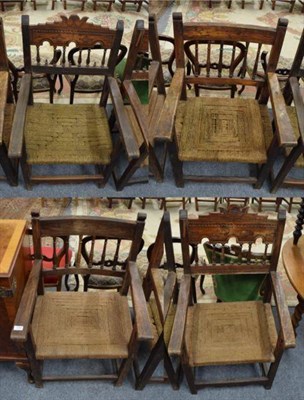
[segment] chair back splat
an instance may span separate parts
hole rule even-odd
[[[291,140],[289,130],[286,134],[283,117],[280,113],[282,99],[277,94],[277,78],[275,74],[288,23],[287,19],[279,19],[276,27],[272,28],[249,25],[240,25],[203,22],[183,22],[182,13],[173,13],[175,67],[176,68],[165,100],[157,118],[154,131],[154,140],[158,142],[167,141],[176,186],[183,187],[186,181],[213,183],[240,183],[253,184],[255,188],[260,188],[268,176],[281,147],[286,146]],[[273,134],[270,116],[267,104],[270,97],[278,130]],[[263,57],[266,48],[269,53],[269,60],[265,73],[261,74]],[[231,90],[231,96],[210,95],[205,89],[220,91]],[[239,93],[246,88],[246,96],[233,98],[238,86],[242,87]],[[200,169],[195,163],[203,163],[207,165]]]

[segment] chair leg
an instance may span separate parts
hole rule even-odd
[[[18,184],[18,162],[17,160],[14,164],[11,160],[7,158],[7,154],[5,150],[4,151],[3,146],[0,146],[0,164],[7,178],[8,182],[11,186],[17,186]]]
[[[298,327],[299,323],[301,320],[304,313],[304,299],[302,299],[298,294],[297,298],[299,302],[297,306],[295,308],[294,312],[292,316],[292,322],[294,330]]]
[[[183,371],[185,375],[187,381],[191,394],[197,394],[197,391],[193,374],[191,367],[183,361],[182,360],[182,365]]]
[[[156,368],[160,362],[163,358],[163,356],[165,348],[163,334],[161,334],[152,350],[144,367],[141,373],[136,382],[135,390],[143,390],[146,385],[151,377]]]
[[[257,189],[260,189],[262,186],[265,180],[268,176],[278,155],[280,149],[279,148],[278,140],[276,134],[274,134],[272,141],[267,152],[267,159],[266,163],[262,165],[260,170],[258,174],[258,178],[256,184],[253,186]]]
[[[136,330],[137,329],[133,328],[132,335],[129,344],[129,357],[124,359],[121,364],[118,373],[118,377],[115,383],[115,386],[121,386],[128,373],[130,368],[131,368],[132,364],[138,349],[138,343],[135,341],[137,340],[136,335]]]
[[[284,181],[289,172],[294,165],[296,161],[301,155],[303,151],[303,146],[297,145],[299,146],[294,147],[284,162],[278,174],[274,180],[271,187],[271,193],[275,193],[280,187]]]
[[[35,385],[38,389],[43,387],[42,374],[42,362],[37,360],[35,356],[34,346],[30,337],[28,337],[28,338],[24,345],[27,354],[28,360],[30,367],[30,374],[33,378],[35,383]]]
[[[174,140],[168,144],[169,157],[170,157],[172,167],[175,181],[177,187],[184,187],[183,169],[183,165],[181,161],[178,158],[178,150],[177,145],[175,137]]]
[[[259,6],[260,11],[262,8],[263,10],[264,0],[261,0],[260,3],[260,8]]]

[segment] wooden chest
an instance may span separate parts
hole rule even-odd
[[[25,234],[26,228],[26,220],[0,220],[0,361],[9,360],[21,361],[25,359],[25,355],[23,350],[10,340],[10,334],[26,281],[29,270],[29,246],[25,244],[26,238]]]

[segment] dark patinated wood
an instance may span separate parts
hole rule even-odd
[[[7,56],[3,23],[2,18],[0,18],[0,163],[1,167],[4,172],[4,178],[1,174],[0,179],[6,179],[11,186],[16,186],[18,183],[18,163],[8,157],[8,150],[11,140],[12,118],[14,114],[15,108],[12,90],[10,83],[9,66],[9,61]]]
[[[119,0],[122,5],[122,6],[121,10],[124,11],[125,11],[125,10],[127,3],[131,3],[132,4],[137,5],[137,10],[135,11],[140,12],[143,2],[143,0]]]
[[[170,140],[170,156],[176,185],[183,186],[186,180],[197,182],[227,182],[252,183],[256,188],[260,188],[268,175],[281,147],[294,144],[290,123],[281,112],[283,108],[283,102],[278,93],[277,79],[274,75],[278,61],[288,22],[283,19],[279,20],[276,28],[268,28],[255,26],[193,22],[183,22],[181,13],[174,13],[173,18],[175,45],[176,70],[158,120],[155,135],[156,140]],[[221,176],[183,175],[183,163],[192,161],[201,162],[238,162],[256,165],[257,173],[252,176]],[[187,85],[194,85],[198,96],[200,87],[210,87],[217,89],[235,89],[237,84],[256,88],[256,111],[250,115],[243,107],[249,106],[249,99],[219,99],[218,104],[214,104],[215,100],[195,99],[187,98]],[[225,123],[221,122],[230,107],[232,112],[254,125],[261,124],[259,143],[265,141],[263,148],[252,152],[256,131],[253,135],[246,129],[239,126],[225,130]],[[242,135],[248,136],[243,142],[252,143],[251,148],[243,151],[247,154],[252,153],[252,159],[243,159],[231,145],[233,139],[226,139],[234,128],[238,132],[236,143],[243,143]],[[264,44],[272,47],[265,77],[260,76],[258,69],[261,62],[261,51]],[[273,140],[270,139],[272,135],[270,118],[266,106],[269,96],[275,113],[275,123],[278,128]],[[200,132],[193,131],[190,122],[195,116],[189,113],[205,113],[199,122]],[[213,114],[214,121],[213,130],[203,122],[211,117],[208,113],[211,108],[216,110]],[[252,72],[247,73],[247,57],[250,52],[253,64]],[[231,48],[230,62],[225,60],[224,51],[229,45]],[[186,55],[193,66],[191,71],[186,71]],[[206,59],[200,60],[204,53],[200,49],[200,45],[207,49]],[[193,143],[193,151],[189,150],[185,143]],[[213,156],[207,149],[216,149]],[[218,56],[218,61],[212,61],[212,56]],[[226,149],[229,145],[230,152],[226,155]],[[218,51],[212,50],[212,46],[217,47]],[[216,73],[210,73],[213,67]],[[253,54],[249,49],[255,48]],[[192,107],[186,105],[191,103]]]
[[[30,25],[28,16],[22,16],[22,24],[25,74],[23,80],[17,105],[18,113],[13,124],[12,137],[12,144],[9,149],[10,156],[15,160],[20,160],[26,186],[30,189],[33,184],[45,182],[54,183],[66,183],[70,182],[79,183],[90,181],[96,182],[100,186],[104,186],[111,175],[120,154],[126,150],[129,160],[139,156],[139,149],[133,131],[122,107],[121,95],[114,85],[109,84],[108,78],[113,77],[121,42],[123,31],[123,21],[118,21],[115,29],[104,27],[87,22],[88,17],[62,16],[60,21],[44,24]],[[73,75],[98,75],[104,77],[103,90],[100,99],[100,108],[96,105],[79,104],[75,105],[75,117],[71,119],[70,105],[57,104],[53,106],[33,103],[31,77],[34,73],[43,73],[53,76],[66,74]],[[62,164],[83,165],[88,164],[95,167],[96,173],[86,172],[82,175],[39,175],[35,173],[35,166],[43,164]],[[115,141],[111,134],[111,121],[105,108],[110,94],[114,109],[117,110],[119,133],[116,138],[121,145],[115,148]],[[90,58],[88,48],[94,48],[96,44],[109,51],[106,64],[98,65]],[[60,48],[61,54],[60,61],[48,60],[41,60],[41,46],[45,41],[50,43],[56,53]],[[86,49],[86,54],[82,55],[81,50],[74,66],[68,60],[68,47],[73,42],[77,49]],[[44,115],[45,120],[51,118],[53,122],[45,125],[41,129],[35,125],[35,114]],[[44,146],[40,149],[41,144],[35,138],[44,136],[41,142],[50,140],[51,148],[42,156]],[[63,125],[70,126],[67,130],[60,134]],[[58,129],[56,140],[51,139],[52,135],[56,135]],[[36,129],[39,131],[37,135],[33,134]],[[124,144],[128,144],[128,149],[124,148]],[[66,145],[66,141],[70,143],[70,147]],[[79,141],[74,138],[79,137]]]
[[[304,148],[303,140],[304,134],[304,102],[303,95],[299,86],[299,79],[304,76],[304,70],[301,68],[304,57],[304,29],[301,36],[301,37],[289,75],[289,78],[283,91],[283,95],[287,106],[284,111],[285,119],[290,123],[292,117],[295,120],[292,124],[292,128],[294,142],[289,153],[285,155],[285,159],[279,170],[274,177],[272,183],[271,190],[274,194],[280,187],[293,187],[304,188],[304,182],[302,178],[295,178],[294,177],[287,175],[297,167],[302,167],[301,163],[297,164],[300,160],[303,154]],[[290,106],[293,101],[294,106]]]
[[[26,350],[30,367],[30,373],[37,387],[42,387],[44,381],[73,379],[73,376],[43,376],[43,360],[61,358],[96,358],[123,359],[118,369],[107,376],[85,375],[76,376],[75,380],[92,379],[110,379],[120,386],[137,356],[140,343],[144,341],[149,342],[153,337],[145,299],[140,277],[136,264],[132,261],[137,253],[144,227],[145,215],[139,213],[137,221],[129,221],[110,219],[99,217],[80,217],[40,218],[38,213],[32,213],[32,227],[35,261],[21,300],[11,335],[11,339],[17,343],[24,343]],[[80,274],[103,274],[103,269],[93,264],[93,255],[95,242],[91,237],[102,237],[110,239],[119,237],[132,241],[129,259],[123,279],[124,293],[111,293],[107,291],[91,292],[50,292],[44,289],[43,276],[50,273],[42,268],[43,250],[42,242],[47,238],[51,238],[53,242],[53,267],[51,272],[59,277],[64,269],[65,274],[75,273]],[[50,343],[43,332],[45,322],[40,326],[40,319],[49,318],[53,321],[65,312],[65,307],[73,308],[72,317],[74,321],[72,327],[68,324],[65,333],[52,339]],[[99,349],[95,339],[90,344],[90,329],[94,330],[98,325],[99,333],[104,336]],[[82,242],[86,236],[90,236],[90,244],[89,257],[81,258],[82,250]],[[126,296],[130,288],[134,312],[134,320],[132,324]],[[60,243],[65,259],[64,267],[59,267],[59,259],[56,251],[57,243]],[[67,333],[75,325],[79,331],[86,331],[86,342],[82,343],[81,336]],[[75,247],[75,261],[72,266],[68,254],[69,246]],[[41,311],[41,307],[52,307],[52,314],[47,316]],[[116,313],[120,313],[117,321],[117,315],[108,315],[106,309],[113,310],[116,306]],[[103,328],[103,320],[97,322],[99,314],[108,320]],[[48,346],[52,346],[53,340],[57,341],[55,348],[51,353]],[[93,325],[89,327],[92,316],[95,321]],[[81,317],[85,311],[86,315],[86,320]],[[75,304],[80,304],[79,310],[75,308]],[[111,334],[118,337],[112,341]],[[39,337],[39,332],[43,333],[43,338]],[[110,332],[117,323],[115,330]],[[71,318],[67,313],[66,318]],[[98,298],[98,304],[94,303]],[[55,331],[51,335],[56,335]],[[55,323],[57,327],[61,326]]]
[[[153,346],[141,372],[137,374],[136,389],[143,390],[147,383],[152,382],[171,383],[172,389],[178,389],[178,369],[174,368],[172,361],[169,356],[167,347],[168,343],[168,338],[172,329],[175,295],[177,287],[177,283],[173,250],[173,246],[170,220],[170,216],[168,212],[164,212],[152,250],[148,252],[149,265],[143,284],[146,299],[151,309],[151,314],[153,317],[157,332]],[[169,272],[165,282],[160,268],[164,254],[166,261],[166,266]],[[165,376],[153,376],[157,367],[162,360],[164,364]]]
[[[295,339],[285,298],[278,273],[276,272],[285,224],[285,213],[280,211],[276,220],[265,216],[245,213],[237,206],[231,206],[221,212],[189,218],[185,210],[180,210],[180,224],[184,269],[184,276],[181,283],[174,323],[169,345],[169,354],[179,356],[191,393],[197,393],[197,390],[209,386],[229,386],[253,384],[262,384],[267,390],[271,387],[284,350],[295,346]],[[209,304],[201,303],[193,304],[192,297],[191,276],[204,273],[215,274],[233,273],[242,274],[249,272],[250,265],[256,273],[260,267],[265,275],[263,301],[226,302]],[[193,369],[208,365],[244,364],[260,364],[262,373],[252,377],[222,379],[218,380],[206,379],[202,380],[197,378]],[[200,244],[205,242],[222,247],[216,261],[214,246],[210,264],[200,261],[190,262],[189,243]],[[241,329],[240,341],[236,340],[237,332],[233,332],[234,338],[224,350],[217,350],[221,345],[220,337],[224,342],[229,334],[225,329],[226,321],[236,329],[241,320],[252,325],[251,329],[255,330],[260,337],[259,341],[255,343],[255,337]],[[229,263],[225,258],[225,247],[231,238],[235,239],[241,250],[234,265]],[[277,327],[272,315],[270,302],[273,293],[278,316]],[[259,237],[259,255],[255,252],[253,245]],[[245,334],[249,336],[246,351],[242,346]],[[260,340],[266,344],[262,351],[259,350]],[[212,334],[213,347],[207,338]]]

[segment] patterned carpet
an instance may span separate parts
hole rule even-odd
[[[198,21],[219,22],[237,24],[247,24],[272,27],[276,26],[278,18],[287,18],[289,22],[288,28],[283,47],[279,64],[279,67],[289,66],[291,63],[295,54],[303,28],[304,16],[301,12],[301,4],[297,2],[294,9],[293,13],[289,13],[289,4],[280,2],[277,2],[276,9],[272,11],[270,1],[265,2],[263,9],[259,11],[259,5],[260,1],[254,0],[246,1],[244,10],[241,7],[241,1],[233,0],[231,9],[227,9],[227,2],[223,1],[214,1],[211,10],[208,6],[206,1],[177,0],[163,9],[159,21],[159,32],[173,36],[172,17],[172,12],[182,12],[184,21]],[[158,4],[152,7],[152,12],[158,12],[160,0]]]
[[[104,198],[88,199],[72,199],[68,198],[62,199],[27,199],[16,198],[12,199],[0,199],[0,218],[19,219],[25,219],[30,220],[30,214],[32,210],[39,211],[42,216],[71,215],[83,215],[112,217],[126,219],[134,220],[138,212],[142,210],[142,203],[140,199],[134,199],[131,209],[128,209],[128,200],[113,200],[113,204],[112,209],[108,208],[108,200]],[[143,276],[147,265],[146,250],[154,241],[163,212],[160,208],[160,204],[158,200],[147,199],[146,207],[144,211],[147,215],[146,223],[143,237],[145,242],[145,246],[138,258],[138,264]],[[293,306],[297,304],[296,295],[289,282],[280,259],[279,265],[278,269],[282,277],[285,294],[289,305]],[[182,205],[180,201],[168,204],[168,210],[170,211],[173,236],[179,236],[179,210]],[[291,237],[293,232],[297,213],[297,205],[293,206],[292,212],[287,214],[284,236],[284,243]],[[205,295],[199,297],[199,301],[209,302],[215,300],[213,289],[212,279],[207,277],[204,283]],[[276,216],[274,204],[265,204],[262,210],[272,217]],[[204,203],[200,207],[200,212],[204,213],[213,212],[213,206],[209,203]],[[189,216],[197,214],[194,205],[194,201],[186,205]],[[181,262],[181,250],[179,246],[175,246],[176,258],[176,262]],[[250,206],[250,212],[257,212],[257,205],[255,204]],[[282,208],[286,207],[282,204]]]

